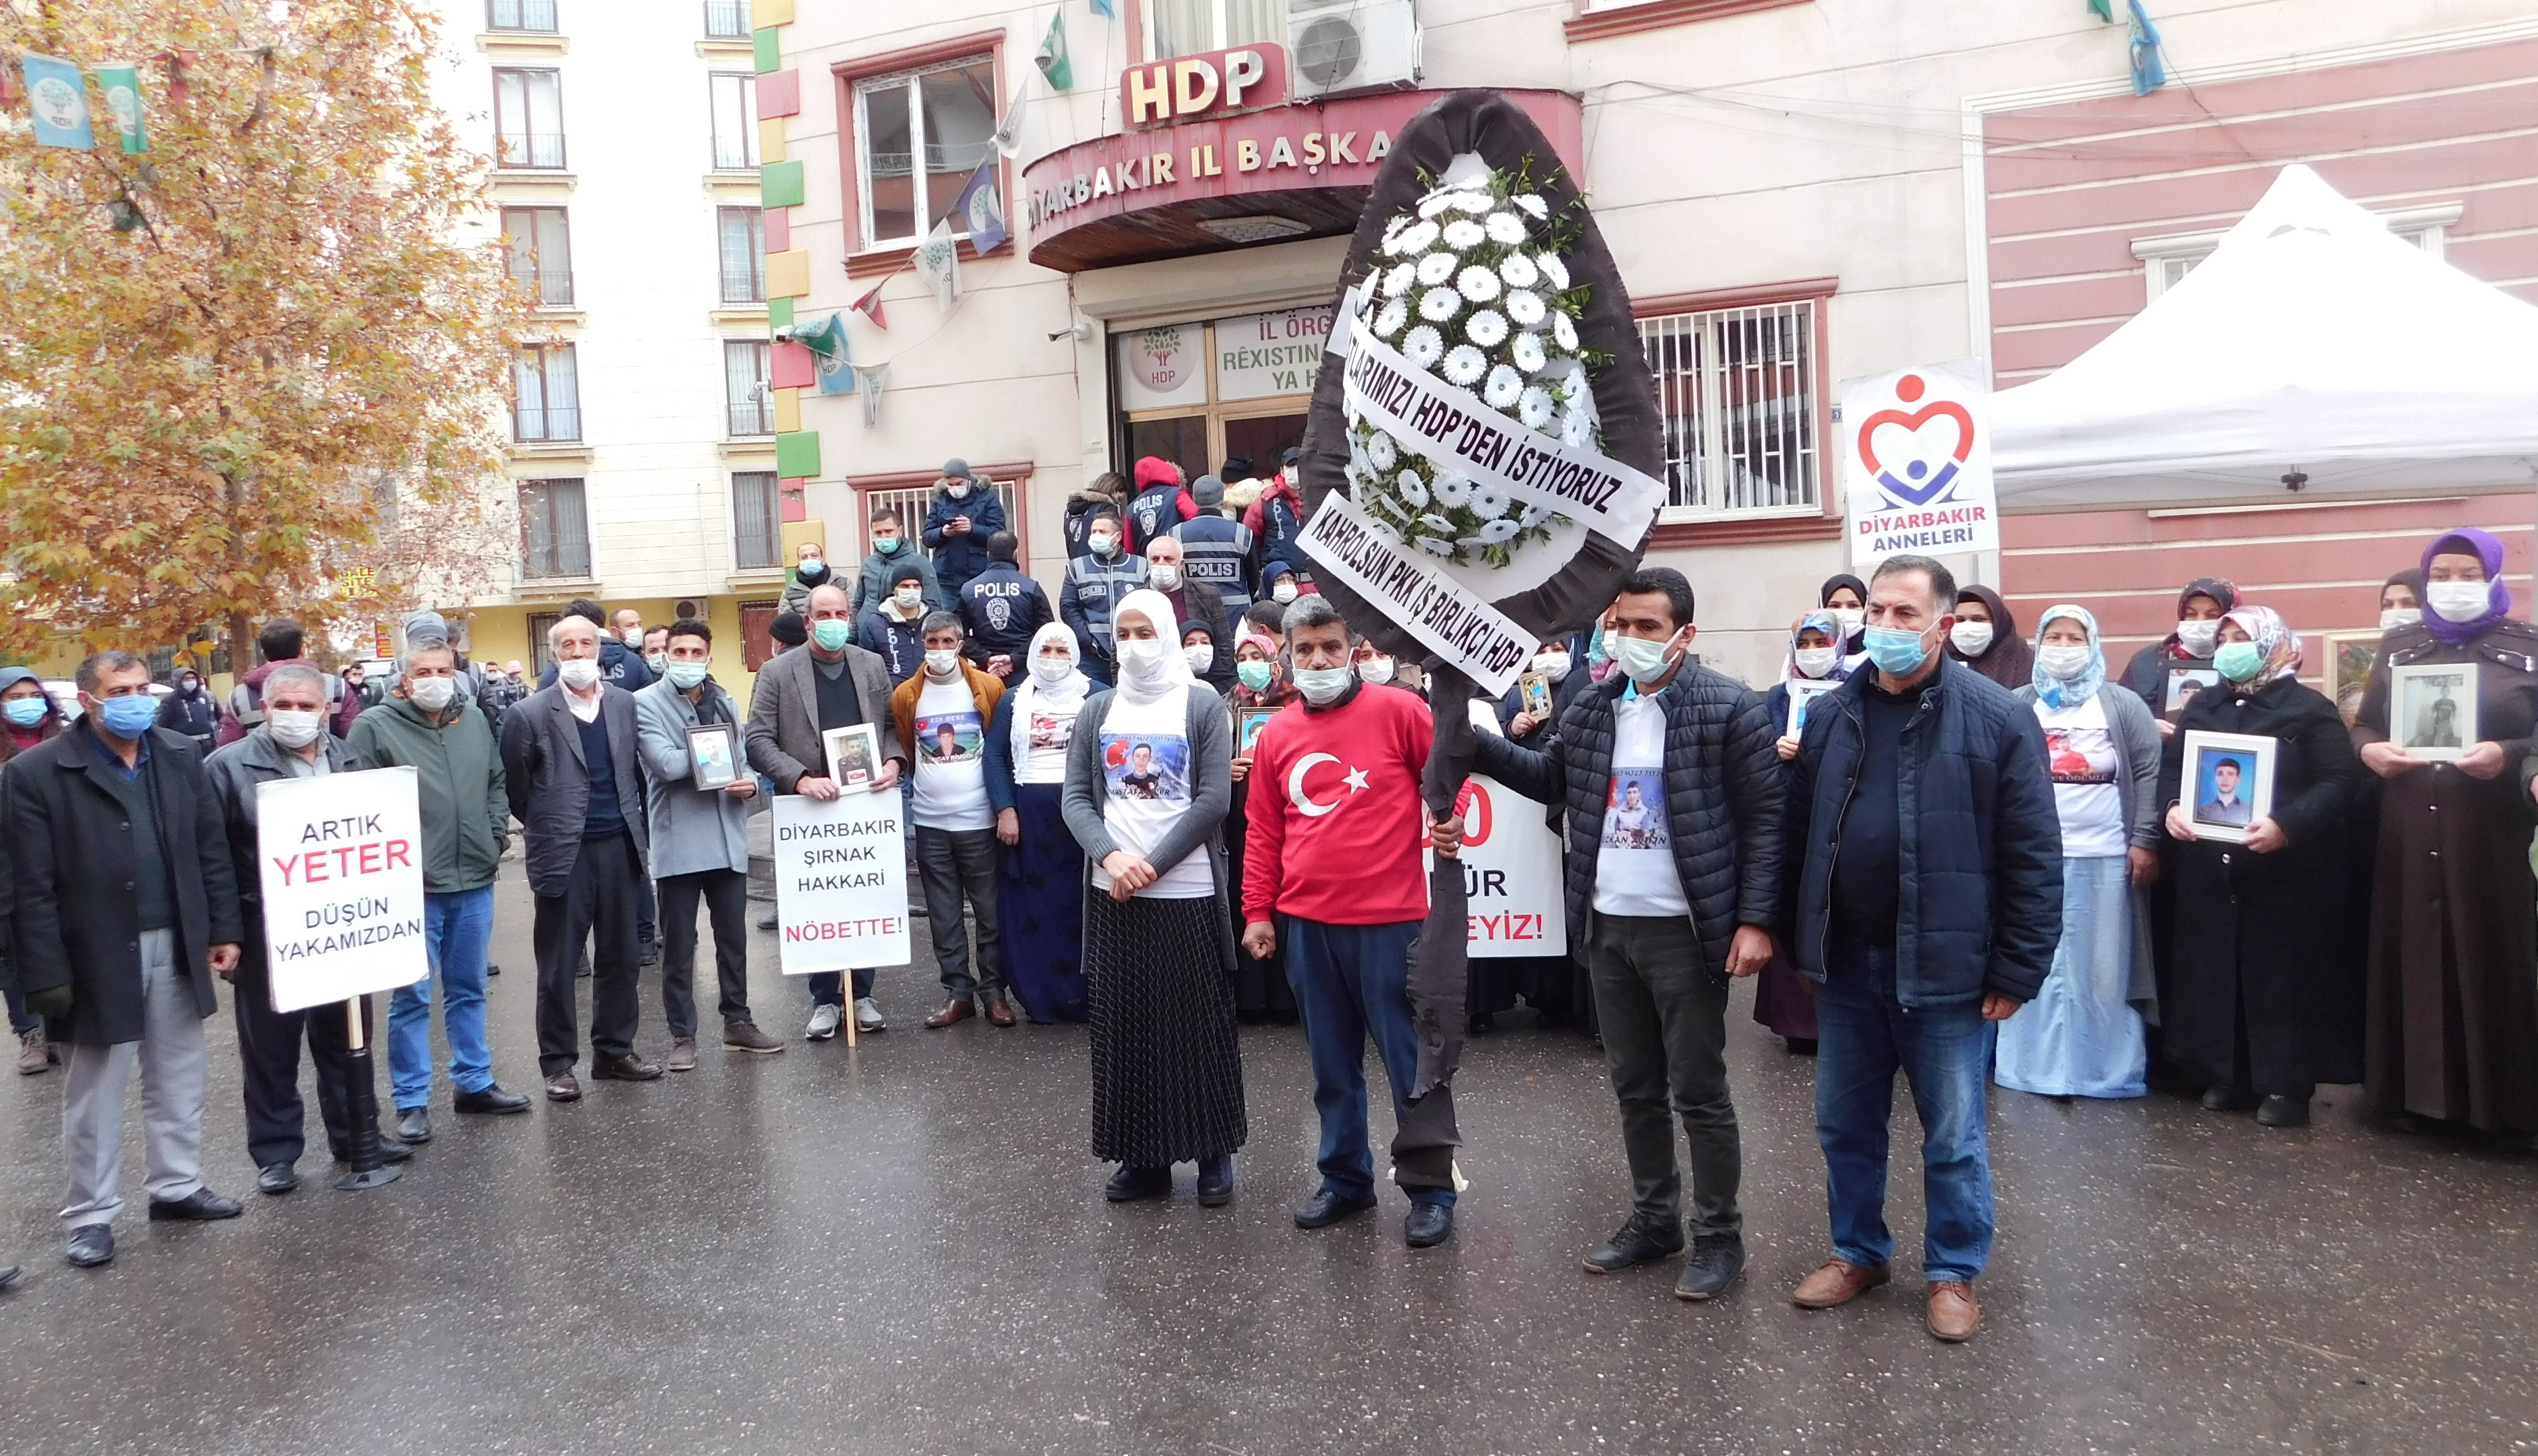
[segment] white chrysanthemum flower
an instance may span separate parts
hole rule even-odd
[[[1573,358],[1562,357],[1551,360],[1541,374],[1541,383],[1556,393],[1574,393],[1585,385],[1583,362]]]
[[[1503,544],[1512,539],[1525,528],[1515,519],[1501,518],[1489,520],[1485,523],[1477,539],[1483,546]]]
[[[1530,329],[1542,322],[1546,314],[1546,307],[1539,296],[1528,290],[1518,289],[1509,292],[1503,306],[1510,320],[1522,328]]]
[[[1453,289],[1440,287],[1428,290],[1421,297],[1419,310],[1421,317],[1433,323],[1443,323],[1453,318],[1462,307],[1460,296]]]
[[[1538,504],[1526,505],[1516,522],[1517,530],[1530,530],[1548,520],[1552,514],[1549,508]]]
[[[1551,317],[1554,341],[1565,351],[1575,351],[1578,347],[1578,338],[1573,323],[1565,311],[1553,310]]]
[[[1433,555],[1442,558],[1451,559],[1455,553],[1457,547],[1449,540],[1425,535],[1414,538],[1419,547]],[[1424,521],[1434,517],[1423,517]]]
[[[1514,196],[1509,199],[1511,203],[1538,221],[1548,220],[1549,206],[1540,195],[1527,193]]]
[[[1459,252],[1468,251],[1486,240],[1486,233],[1481,225],[1466,218],[1458,218],[1443,227],[1441,235],[1445,244]]]
[[[1456,288],[1463,297],[1476,303],[1487,302],[1497,298],[1502,289],[1497,274],[1489,268],[1476,265],[1463,268],[1456,277]]]
[[[1571,448],[1582,449],[1590,447],[1594,442],[1595,420],[1589,411],[1573,408],[1565,415],[1562,424],[1562,439]]]
[[[1546,251],[1535,255],[1535,261],[1540,270],[1551,281],[1555,291],[1566,291],[1570,285],[1570,276],[1564,261],[1554,252]]]
[[[1430,194],[1421,200],[1416,208],[1421,219],[1434,219],[1453,205],[1453,191],[1440,189]]]
[[[1472,343],[1487,349],[1496,347],[1505,339],[1508,329],[1504,316],[1494,310],[1484,309],[1472,315],[1465,325],[1465,335]]]
[[[1522,374],[1513,366],[1502,364],[1492,369],[1484,387],[1483,398],[1493,408],[1504,410],[1513,405],[1525,387]]]
[[[1390,471],[1397,462],[1396,444],[1388,433],[1378,430],[1371,433],[1366,445],[1365,454],[1371,472],[1378,474]]]
[[[1495,204],[1491,195],[1485,190],[1473,188],[1459,192],[1453,199],[1453,206],[1461,212],[1475,216],[1488,213]]]
[[[1513,361],[1517,367],[1528,372],[1537,372],[1542,369],[1547,358],[1547,354],[1539,335],[1531,332],[1524,332],[1516,335],[1510,351]]]
[[[1469,496],[1469,509],[1486,520],[1495,520],[1506,514],[1510,503],[1509,497],[1503,488],[1488,483],[1476,483]]]
[[[1540,272],[1530,256],[1519,252],[1510,254],[1501,260],[1499,270],[1502,279],[1511,288],[1531,288],[1539,281]]]
[[[1415,264],[1405,262],[1395,267],[1385,274],[1381,286],[1382,293],[1388,298],[1398,298],[1408,290],[1416,280],[1417,269]]]
[[[1540,430],[1549,424],[1555,411],[1555,403],[1550,393],[1539,385],[1522,390],[1517,402],[1518,418],[1529,428]]]
[[[1520,244],[1526,239],[1527,232],[1521,220],[1511,213],[1497,211],[1484,220],[1485,231],[1492,241],[1510,246]]]
[[[1352,439],[1350,446],[1350,456],[1348,468],[1352,471],[1365,474],[1371,474],[1373,469],[1369,455],[1363,441]]]
[[[1447,352],[1442,363],[1443,374],[1453,383],[1467,387],[1479,381],[1488,367],[1488,360],[1479,348],[1466,344],[1457,346]]]
[[[1378,336],[1387,339],[1397,334],[1408,319],[1407,299],[1396,298],[1384,303],[1373,321],[1372,327]]]
[[[1439,514],[1433,512],[1420,516],[1417,524],[1421,527],[1446,538],[1452,537],[1457,529],[1451,520]]]
[[[1410,363],[1423,368],[1432,366],[1441,358],[1445,347],[1440,333],[1436,328],[1423,324],[1411,328],[1405,336],[1400,347],[1403,355]]]
[[[1442,287],[1453,275],[1460,261],[1452,252],[1440,252],[1428,254],[1417,262],[1415,273],[1418,283],[1428,287]]]
[[[1395,240],[1394,254],[1405,258],[1424,253],[1437,237],[1437,226],[1430,222],[1419,222],[1407,227]]]
[[[1445,471],[1437,474],[1434,482],[1434,496],[1436,504],[1445,509],[1461,509],[1470,496],[1474,482],[1457,472]]]
[[[1392,482],[1407,506],[1400,512],[1407,521],[1412,508],[1424,507],[1431,501],[1426,482],[1413,470],[1406,469]]]

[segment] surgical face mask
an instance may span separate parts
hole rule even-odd
[[[2180,643],[2190,656],[2207,657],[2211,655],[2215,646],[2220,624],[2217,620],[2178,621],[2176,634]]]
[[[2245,683],[2253,677],[2262,665],[2262,655],[2252,642],[2236,641],[2220,645],[2214,654],[2214,666],[2224,678],[2233,683]]]
[[[953,482],[948,488],[948,492],[952,498],[959,500],[966,500],[971,493],[972,487],[967,480]]]
[[[1607,648],[1616,664],[1636,683],[1645,684],[1665,676],[1677,659],[1667,654],[1668,641],[1617,634],[1607,639]]]
[[[874,550],[885,557],[896,554],[903,544],[898,536],[890,537],[876,537],[873,542]]]
[[[1864,620],[1864,608],[1836,607],[1827,609],[1834,615],[1845,641],[1860,632]]]
[[[1962,621],[1953,625],[1950,634],[1951,641],[1962,654],[1969,657],[1980,656],[1988,647],[1994,638],[1993,625],[1985,621]]]
[[[1123,670],[1140,681],[1151,683],[1163,677],[1169,646],[1158,638],[1124,640],[1118,644],[1118,660]]]
[[[1151,572],[1153,583],[1157,589],[1168,592],[1177,589],[1182,584],[1182,572],[1178,563],[1157,563],[1152,565]]]
[[[943,649],[929,649],[924,655],[925,666],[929,675],[939,678],[949,678],[956,672],[959,659],[958,651]]]
[[[1864,645],[1870,659],[1883,671],[1899,677],[1907,676],[1919,669],[1928,658],[1928,649],[1922,640],[1922,634],[1905,629],[1872,627],[1865,629]]]
[[[906,585],[896,588],[893,593],[894,602],[903,610],[913,610],[921,606],[923,598],[922,586],[916,585]]]
[[[2382,611],[2379,621],[2382,632],[2419,625],[2422,619],[2421,608],[2389,608]]]
[[[1035,680],[1044,686],[1053,688],[1065,682],[1075,669],[1073,663],[1066,657],[1035,656],[1031,663],[1031,672]]]
[[[155,700],[146,691],[103,700],[100,709],[101,719],[107,729],[122,740],[137,740],[155,724],[159,712]]]
[[[1293,670],[1291,676],[1302,695],[1309,702],[1316,705],[1326,704],[1338,698],[1348,688],[1353,676],[1352,669],[1347,667],[1320,669],[1299,667]]]
[[[851,626],[842,619],[822,619],[812,624],[812,639],[822,650],[832,653],[841,651],[847,644],[852,634]]]
[[[577,692],[585,692],[598,684],[600,677],[600,665],[595,659],[583,658],[563,660],[558,667],[559,679],[568,689]]]
[[[1213,666],[1214,650],[1211,644],[1192,643],[1183,645],[1182,653],[1184,660],[1194,674],[1203,674]]]
[[[665,651],[645,652],[643,659],[648,670],[656,676],[661,675],[667,660]]]
[[[1088,535],[1088,545],[1094,554],[1106,557],[1112,554],[1116,545],[1116,536],[1111,534],[1098,532]]]
[[[1563,650],[1537,653],[1533,661],[1534,669],[1545,674],[1553,683],[1563,682],[1572,666],[1570,654]]]
[[[1237,678],[1244,687],[1255,693],[1267,691],[1272,681],[1273,675],[1271,663],[1258,660],[1246,660],[1236,664]]]
[[[1291,604],[1299,594],[1299,588],[1291,581],[1280,581],[1271,588],[1271,599],[1281,604]]]
[[[2048,676],[2061,681],[2068,681],[2077,677],[2088,668],[2092,654],[2087,646],[2062,643],[2044,645],[2037,648],[2036,654],[2037,663]]]
[[[1363,681],[1378,685],[1392,682],[1395,675],[1395,664],[1392,658],[1379,656],[1367,659],[1358,664],[1358,674]]]
[[[48,716],[47,701],[41,696],[29,696],[9,700],[0,706],[0,714],[4,714],[8,723],[21,728],[34,728]]]
[[[406,695],[417,706],[430,713],[437,713],[446,709],[455,695],[455,679],[438,677],[423,677],[410,680],[406,686]]]
[[[314,742],[321,729],[322,715],[317,712],[275,708],[267,712],[267,725],[274,739],[284,747],[295,750],[303,748]]]
[[[626,629],[618,634],[627,647],[640,651],[643,642],[644,630],[638,627]]]
[[[682,692],[692,691],[703,684],[709,675],[709,664],[690,661],[677,661],[666,664],[665,673],[672,686]]]
[[[1793,654],[1796,667],[1801,676],[1811,679],[1821,679],[1837,664],[1840,654],[1837,647],[1798,648]]]
[[[2483,581],[2436,581],[2428,583],[2426,600],[2430,610],[2447,622],[2464,624],[2475,621],[2487,613],[2490,601],[2490,584]]]
[[[800,572],[815,575],[826,570],[826,563],[823,558],[816,556],[801,559],[798,568]]]

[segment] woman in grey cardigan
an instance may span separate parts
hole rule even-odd
[[[1086,853],[1087,883],[1083,965],[1090,1009],[1094,1146],[1097,1157],[1121,1164],[1104,1189],[1113,1203],[1167,1195],[1173,1162],[1198,1162],[1198,1202],[1211,1208],[1231,1201],[1234,1153],[1247,1138],[1234,994],[1234,947],[1219,827],[1231,804],[1230,719],[1222,698],[1193,679],[1182,656],[1172,606],[1159,593],[1142,589],[1124,596],[1113,615],[1118,687],[1087,701],[1071,740],[1063,805],[1067,826]]]
[[[2037,999],[2000,1026],[1994,1079],[2004,1087],[2057,1096],[2133,1097],[2147,1092],[2146,1025],[2158,1020],[2144,887],[2156,878],[2161,738],[2149,707],[2128,689],[2107,681],[2099,630],[2092,615],[2078,606],[2056,605],[2040,618],[2033,681],[2017,695],[2035,708],[2045,734],[2064,850],[2064,924],[2051,972]]]

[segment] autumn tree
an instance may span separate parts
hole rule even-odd
[[[28,649],[62,631],[93,645],[177,643],[211,627],[245,668],[254,622],[284,613],[314,623],[376,615],[412,601],[432,578],[472,577],[491,528],[480,488],[500,467],[499,406],[526,308],[484,226],[484,162],[461,147],[431,96],[437,20],[431,4],[397,0],[0,0],[0,58],[15,72],[18,50],[62,58],[85,73],[98,145],[87,151],[35,145],[21,97],[0,131],[0,649]],[[146,150],[127,155],[93,72],[100,64],[139,61]]]

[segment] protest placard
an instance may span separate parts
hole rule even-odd
[[[258,862],[272,1002],[276,1012],[294,1011],[413,984],[430,973],[424,932],[425,896],[417,773],[409,766],[263,782],[257,786]]]
[[[780,971],[788,975],[905,964],[912,960],[901,798],[895,787],[879,793],[851,789],[826,802],[795,795],[778,796],[771,801],[772,855],[777,904]]]

